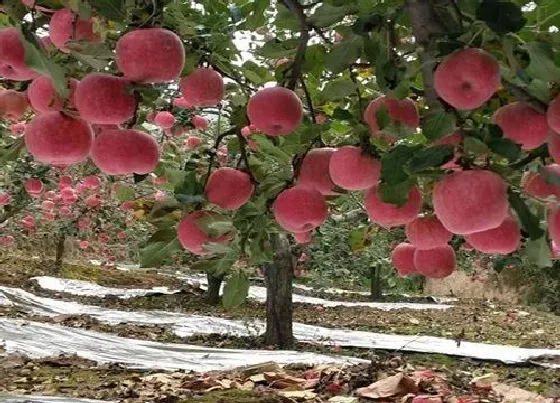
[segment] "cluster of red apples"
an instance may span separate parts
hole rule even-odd
[[[328,206],[324,197],[339,195],[341,190],[363,192],[365,209],[373,222],[386,228],[405,226],[408,241],[397,245],[392,252],[392,262],[400,275],[420,274],[431,278],[444,278],[455,270],[456,260],[454,249],[448,244],[454,235],[462,236],[470,247],[484,253],[493,254],[510,254],[521,246],[520,226],[509,204],[506,183],[498,173],[480,168],[464,169],[453,161],[442,166],[451,173],[436,183],[432,191],[432,213],[422,214],[424,198],[421,187],[415,186],[409,191],[406,203],[400,206],[382,201],[379,191],[381,163],[358,146],[349,145],[338,148],[323,147],[311,150],[304,158],[295,185],[279,194],[273,204],[273,212],[277,222],[285,230],[292,233],[297,242],[304,243],[311,241],[311,231],[321,225],[328,217]],[[498,62],[482,50],[468,49],[454,53],[440,63],[435,73],[436,91],[443,100],[457,109],[470,110],[481,106],[492,97],[501,84]],[[551,156],[557,161],[560,156],[559,98],[550,105],[547,115],[539,113],[530,106],[517,102],[501,107],[491,120],[502,129],[504,136],[519,144],[527,151],[548,143]],[[268,101],[258,106],[269,113],[251,120],[263,132],[270,136],[287,135],[298,125],[302,117],[302,105],[292,92],[279,88],[262,91],[250,101],[248,109],[251,118],[251,108],[267,91],[282,99],[284,107],[280,110],[272,107],[276,104]],[[377,111],[384,104],[392,121],[417,129],[420,119],[415,103],[410,99],[399,100],[382,96],[371,101],[364,113],[364,120],[368,123],[372,136],[381,137],[390,143],[398,141],[378,128]],[[220,182],[232,184],[217,191],[211,179],[207,193],[209,201],[228,209],[236,209],[249,200],[253,191],[249,176],[229,168],[221,168],[214,174],[221,177]],[[205,254],[204,244],[211,242],[228,242],[229,236],[210,238],[202,230],[193,238],[197,219],[211,212],[197,212],[184,219],[179,228],[179,233],[184,245],[194,253]],[[560,186],[548,183],[542,174],[530,173],[524,181],[524,189],[530,195],[546,200],[550,197],[560,197]],[[549,221],[550,235],[553,242],[560,242],[560,214],[554,206]],[[437,144],[459,145],[462,141],[462,132],[456,131],[437,141]],[[555,170],[556,164],[545,168]],[[237,191],[227,193],[228,188]]]
[[[401,275],[415,273],[438,278],[451,274],[455,267],[455,254],[449,242],[454,234],[461,236],[475,249],[485,253],[508,254],[518,249],[521,241],[519,225],[509,205],[506,184],[498,173],[476,167],[465,169],[453,163],[443,166],[451,172],[436,183],[433,191],[415,186],[410,189],[406,203],[399,205],[384,202],[379,192],[381,162],[359,146],[347,145],[337,149],[326,147],[311,150],[303,159],[294,185],[280,192],[272,205],[273,214],[280,227],[293,234],[298,242],[305,243],[311,241],[311,231],[320,226],[328,216],[326,197],[335,196],[344,191],[363,191],[365,208],[372,222],[387,228],[405,226],[409,243],[398,244],[392,255],[394,265]],[[109,175],[144,174],[153,171],[159,159],[158,144],[148,133],[122,127],[134,118],[138,103],[131,89],[132,85],[170,82],[178,79],[184,66],[185,54],[182,42],[175,33],[161,28],[135,29],[121,36],[115,47],[115,60],[119,76],[93,72],[78,80],[68,80],[68,96],[65,100],[56,92],[50,78],[39,75],[25,65],[22,40],[16,28],[2,28],[0,32],[0,76],[10,80],[33,80],[26,94],[6,89],[0,95],[0,111],[4,118],[18,119],[26,112],[29,103],[37,115],[25,126],[25,141],[28,152],[39,162],[55,166],[66,166],[82,162],[89,157],[102,172]],[[500,86],[500,67],[492,56],[480,49],[465,49],[449,55],[436,68],[434,79],[438,97],[457,110],[474,110],[490,99]],[[550,104],[545,116],[524,103],[514,103],[501,107],[493,117],[493,122],[502,128],[503,134],[526,150],[531,150],[547,142],[553,159],[560,163],[560,97]],[[274,137],[290,135],[301,123],[304,115],[302,103],[294,92],[285,88],[275,87],[260,90],[250,97],[246,113],[252,125],[238,130],[246,136],[255,131]],[[210,175],[205,191],[208,201],[226,210],[237,210],[251,199],[256,187],[247,171],[221,166]],[[178,83],[183,96],[177,103],[185,107],[209,107],[219,105],[224,96],[224,84],[221,76],[210,68],[199,68]],[[379,137],[391,144],[399,140],[381,130],[377,120],[379,108],[385,107],[391,120],[413,129],[418,129],[420,118],[415,102],[407,98],[401,100],[380,96],[368,105],[363,117],[374,137]],[[90,21],[82,20],[66,8],[53,13],[50,25],[50,43],[63,52],[69,52],[73,41],[100,41]],[[206,244],[229,242],[233,234],[210,237],[199,222],[217,213],[209,210],[191,212],[178,224],[178,237],[184,248],[197,255],[209,254]],[[546,200],[551,197],[560,197],[560,186],[551,184],[539,173],[529,173],[523,183],[525,191],[532,196]],[[552,241],[560,245],[560,212],[555,206],[549,216],[549,231]],[[160,113],[154,116],[154,122],[165,129],[171,129],[176,122],[170,113]],[[460,145],[463,135],[459,130],[439,140],[440,144]],[[425,196],[431,193],[431,213],[421,214]],[[545,170],[560,171],[560,165],[549,165]]]

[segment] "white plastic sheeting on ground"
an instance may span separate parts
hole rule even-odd
[[[171,290],[167,287],[155,287],[147,289],[121,288],[106,287],[88,281],[71,279],[64,279],[46,276],[31,278],[37,282],[39,286],[45,289],[56,291],[69,293],[74,295],[85,296],[96,296],[101,297],[110,296],[114,296],[125,299],[139,296],[143,296],[156,293],[171,294],[178,292],[180,290]]]
[[[83,399],[72,397],[43,396],[34,396],[30,395],[20,396],[16,396],[0,395],[0,403],[108,403],[108,401],[104,401],[87,399]]]
[[[0,292],[0,306],[12,306],[13,304],[4,294]]]
[[[117,296],[123,298],[128,298],[156,293],[174,294],[179,290],[170,290],[166,287],[157,287],[150,289],[137,289],[115,288],[101,286],[94,283],[80,280],[64,279],[44,276],[34,278],[42,288],[57,291],[83,296],[94,296],[103,297],[109,295]],[[298,303],[305,303],[330,307],[342,306],[353,307],[366,307],[383,310],[404,309],[417,309],[421,310],[430,309],[450,309],[452,305],[423,303],[398,303],[333,301],[324,299],[293,294],[293,302]],[[260,302],[266,301],[266,288],[258,286],[250,286],[249,291],[249,297]],[[180,278],[192,285],[199,285],[203,288],[207,287],[206,279],[200,276],[185,276]]]
[[[293,323],[294,335],[298,341],[372,349],[397,350],[430,353],[437,353],[469,357],[486,360],[495,360],[508,363],[533,362],[560,369],[560,364],[548,365],[542,357],[546,355],[560,358],[560,350],[546,349],[531,349],[512,346],[477,343],[463,341],[459,345],[453,340],[429,336],[411,336],[387,334],[341,329],[334,329],[298,323]],[[240,336],[261,334],[265,328],[264,322],[255,320],[238,321],[221,318],[160,311],[140,311],[128,312],[39,297],[18,288],[0,287],[0,292],[16,306],[30,310],[35,314],[52,316],[60,314],[88,314],[103,322],[113,324],[122,322],[171,325],[178,336],[189,336],[195,334],[221,333]]]
[[[4,318],[0,318],[0,341],[8,353],[19,352],[34,358],[56,355],[63,353],[76,353],[81,357],[104,363],[118,362],[133,368],[151,369],[182,370],[201,372],[216,370],[225,370],[247,365],[253,365],[273,361],[281,365],[292,363],[311,363],[315,364],[332,363],[356,363],[365,361],[355,359],[292,351],[215,349],[191,345],[154,342],[125,338],[104,333],[49,324]]]

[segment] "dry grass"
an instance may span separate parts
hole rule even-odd
[[[473,277],[473,276],[462,271],[456,271],[450,276],[443,279],[427,279],[424,292],[428,295],[443,296],[453,296],[461,298],[476,299],[490,299],[508,303],[522,303],[525,299],[525,291],[522,287],[513,285],[505,275],[499,275],[495,273],[487,273]]]

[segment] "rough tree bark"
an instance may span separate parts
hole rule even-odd
[[[219,294],[222,282],[223,282],[224,275],[215,276],[210,273],[207,273],[208,287],[206,298],[209,304],[215,305],[219,304],[220,300],[220,294]]]
[[[427,103],[430,107],[437,106],[437,95],[434,88],[434,81],[433,74],[436,63],[435,56],[428,51],[428,46],[432,38],[440,35],[445,32],[444,26],[435,11],[435,7],[439,4],[443,4],[446,0],[406,0],[406,7],[412,26],[416,42],[420,47],[419,56],[422,63],[422,72],[424,87],[424,92]]]
[[[380,275],[381,269],[379,265],[372,265],[370,268],[370,299],[374,301],[380,301],[382,298],[382,289],[380,279]]]
[[[265,264],[265,279],[267,291],[266,312],[267,310],[267,325],[265,337],[266,344],[270,345],[274,345],[284,349],[288,349],[293,348],[294,342],[292,320],[293,309],[292,300],[292,284],[294,264],[290,246],[287,236],[284,234],[274,234],[272,237],[272,244],[274,251],[274,260],[272,264]]]
[[[54,266],[55,272],[59,274],[62,269],[63,259],[64,256],[65,246],[66,235],[63,233],[59,233],[58,238],[57,236],[56,250]]]

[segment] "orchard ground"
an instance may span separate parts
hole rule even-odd
[[[384,311],[364,307],[358,308],[340,307],[324,308],[307,304],[295,304],[294,321],[328,327],[366,330],[387,333],[440,336],[462,340],[536,347],[560,348],[560,317],[527,306],[458,299],[449,310],[400,310]],[[0,360],[0,371],[3,376],[0,391],[45,394],[103,399],[133,399],[148,401],[155,396],[163,397],[175,392],[185,402],[282,402],[272,388],[255,387],[250,390],[218,390],[203,394],[204,388],[172,391],[163,384],[144,379],[155,371],[135,371],[112,365],[100,364],[77,357],[57,357],[33,360],[17,355],[4,355]],[[84,280],[108,287],[131,288],[150,288],[160,286],[184,290],[178,294],[167,295],[159,294],[127,299],[87,297],[43,290],[29,278],[53,274],[44,263],[12,256],[1,261],[0,285],[23,288],[37,295],[127,311],[152,310],[156,309],[246,320],[265,317],[264,305],[250,300],[233,310],[207,304],[201,289],[183,284],[174,277],[161,275],[152,270],[137,270],[125,271],[86,264],[64,264],[58,277]],[[372,360],[379,374],[389,374],[401,369],[427,368],[445,375],[457,390],[471,391],[471,378],[492,373],[502,382],[548,396],[555,396],[560,390],[554,370],[528,365],[507,365],[435,354],[422,354],[340,347],[336,345],[297,343],[296,350],[350,356]],[[105,324],[90,316],[82,315],[39,316],[10,307],[0,308],[0,316],[104,332],[135,339],[199,345],[217,348],[270,349],[261,337],[241,337],[213,334],[178,337],[170,326],[124,323],[113,325]],[[239,371],[226,371],[208,375],[182,374],[183,382],[207,380],[240,379]],[[299,378],[308,369],[295,369],[279,371]],[[351,379],[360,377],[351,371],[360,371],[348,368],[343,371]],[[322,396],[329,396],[330,392],[324,390]]]

